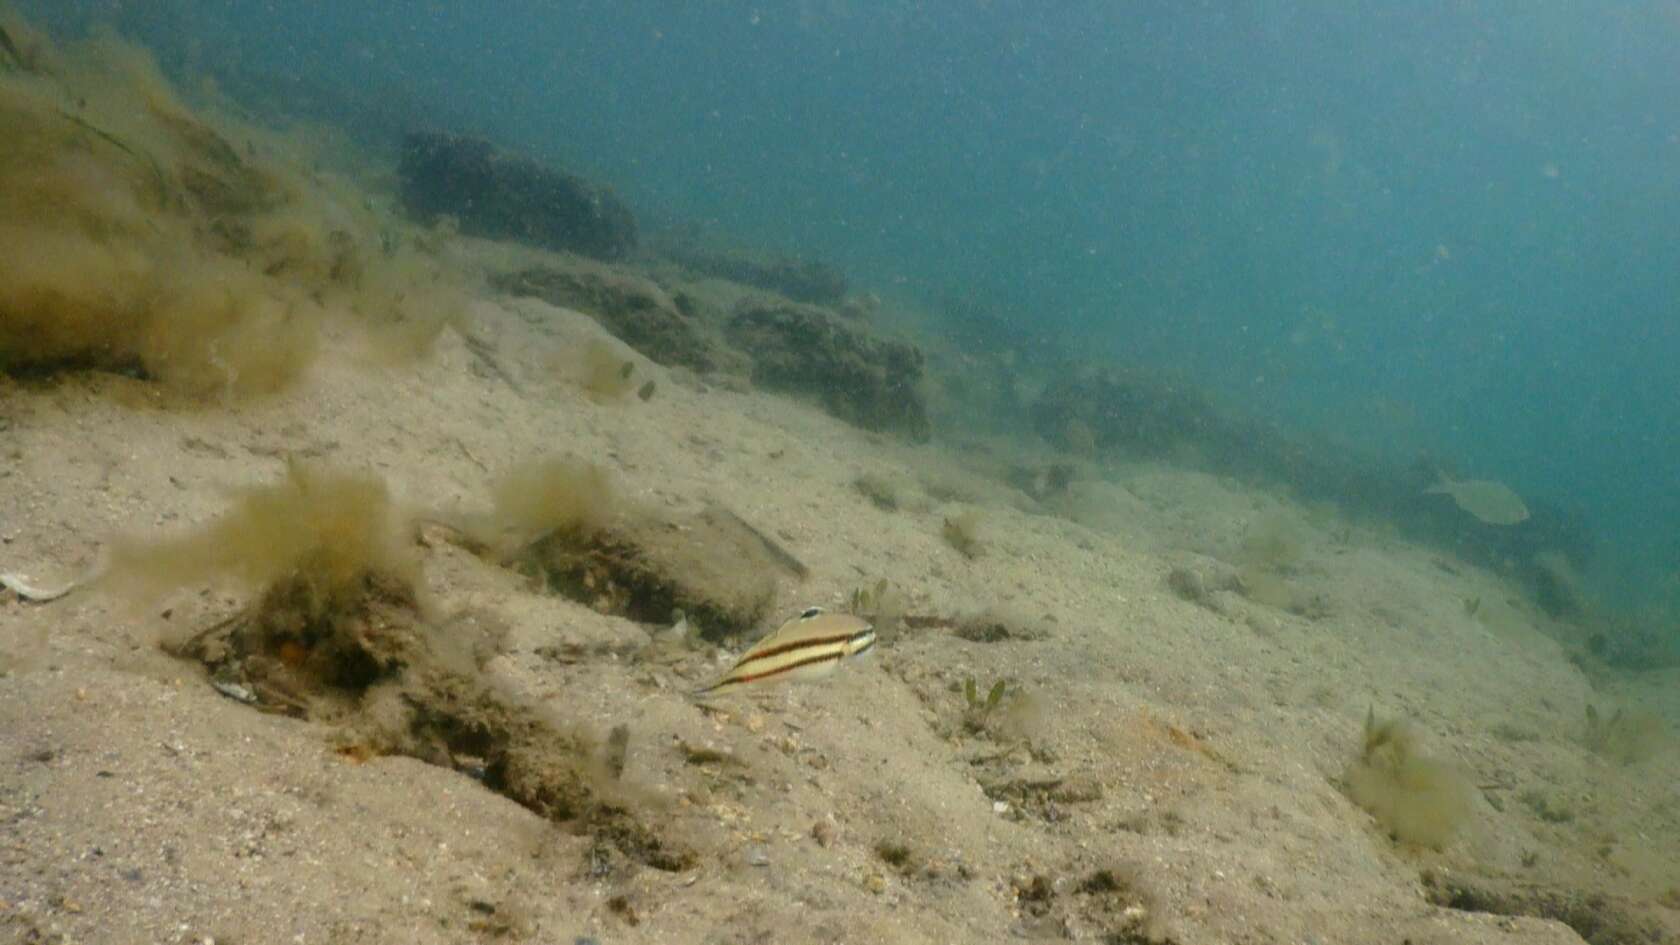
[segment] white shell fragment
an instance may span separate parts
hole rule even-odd
[[[214,681],[210,684],[219,693],[226,697],[238,702],[249,705],[257,703],[257,698],[251,690],[243,685],[236,683]]]
[[[16,593],[20,598],[34,602],[46,602],[55,600],[66,595],[79,584],[75,581],[67,582],[60,586],[45,586],[31,581],[26,575],[16,572],[0,572],[0,585]]]

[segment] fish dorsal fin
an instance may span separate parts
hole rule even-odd
[[[770,650],[796,645],[801,641],[825,638],[838,634],[846,635],[868,626],[866,621],[844,614],[830,614],[820,608],[811,608],[785,623],[759,640],[748,650],[743,659]]]

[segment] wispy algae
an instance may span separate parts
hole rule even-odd
[[[1378,719],[1373,710],[1366,718],[1362,750],[1344,776],[1348,795],[1377,819],[1400,842],[1440,849],[1453,839],[1469,819],[1472,809],[1472,785],[1454,765],[1426,755],[1420,749],[1416,732],[1407,721],[1399,719]]]
[[[439,262],[342,182],[308,171],[294,144],[187,106],[147,54],[114,39],[101,38],[62,49],[31,35],[15,69],[0,73],[0,183],[0,371],[51,371],[69,367],[117,370],[151,378],[190,395],[251,395],[279,389],[297,378],[316,355],[323,325],[334,320],[361,330],[379,347],[422,348],[443,324],[459,316],[461,296]]]
[[[285,580],[297,583],[319,611],[332,608],[339,599],[358,593],[368,572],[385,574],[409,584],[417,583],[418,566],[409,519],[392,500],[382,480],[359,473],[293,462],[280,482],[238,489],[228,510],[198,529],[160,538],[124,538],[113,543],[101,584],[160,592],[223,579],[254,589],[269,587]]]
[[[985,543],[981,533],[983,516],[978,509],[964,509],[944,518],[941,533],[946,543],[964,557],[972,560],[981,556],[985,549]]]

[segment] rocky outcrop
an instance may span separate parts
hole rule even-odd
[[[575,309],[590,315],[620,339],[658,364],[686,366],[705,373],[715,367],[714,351],[689,318],[660,287],[647,280],[603,266],[570,269],[545,266],[534,266],[491,277],[492,286],[509,294],[534,296],[557,306]]]
[[[480,139],[435,133],[413,133],[406,138],[399,167],[402,199],[410,213],[427,221],[446,215],[455,218],[465,234],[502,239],[609,260],[625,258],[637,245],[637,224],[629,209],[610,189],[516,155],[509,154]]]
[[[747,300],[738,307],[726,330],[729,341],[752,358],[752,381],[761,387],[813,397],[830,413],[865,429],[901,433],[919,441],[929,438],[931,431],[925,403],[918,386],[924,374],[925,359],[921,350],[912,344],[877,337],[821,308],[793,303]]]

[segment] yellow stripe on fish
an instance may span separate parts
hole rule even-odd
[[[754,684],[790,680],[806,680],[828,675],[842,662],[863,655],[876,643],[876,632],[868,622],[850,614],[828,614],[820,608],[810,608],[754,644],[720,680],[698,691],[694,695],[711,695]]]

